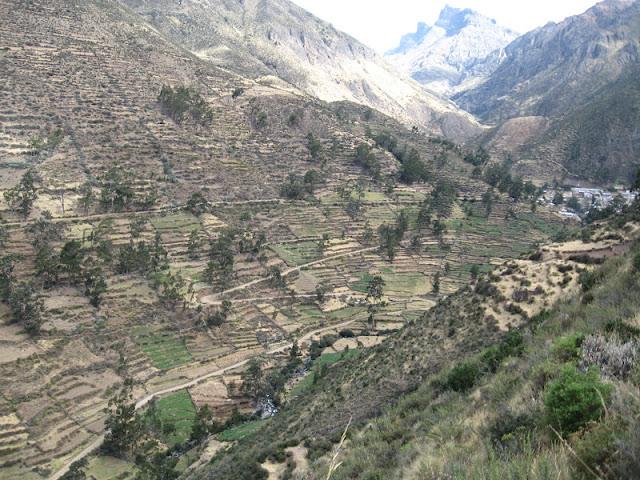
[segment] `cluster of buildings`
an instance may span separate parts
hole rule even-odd
[[[581,213],[587,212],[593,208],[602,209],[618,203],[619,206],[631,204],[640,193],[621,188],[605,190],[598,188],[573,187],[569,190],[559,189],[553,189],[545,190],[541,198],[542,203],[549,206],[556,206],[561,208],[560,214],[566,217],[573,218],[579,218]],[[558,202],[560,194],[562,197],[562,202]]]

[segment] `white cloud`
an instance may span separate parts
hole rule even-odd
[[[487,16],[495,19],[500,24],[513,29],[521,34],[552,21],[558,22],[569,16],[581,13],[597,3],[597,0],[538,0],[534,1],[516,0],[339,0],[292,0],[297,4],[377,50],[383,52],[397,45],[401,35],[415,31],[418,20],[433,24],[442,8],[447,4],[462,8],[471,8]]]

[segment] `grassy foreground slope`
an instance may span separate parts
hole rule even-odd
[[[637,236],[637,227],[630,226],[620,234],[611,234],[609,227],[599,230],[589,242],[571,242],[543,248],[530,259],[510,262],[438,304],[433,309],[376,348],[334,366],[314,387],[293,400],[278,416],[213,459],[211,464],[188,478],[268,478],[262,467],[285,461],[292,446],[306,447],[308,469],[288,458],[282,478],[326,478],[330,467],[340,463],[330,479],[444,478],[631,478],[638,469],[638,421],[640,370],[637,362],[640,301],[640,249],[629,240]],[[504,315],[512,315],[511,330],[505,329]],[[340,437],[350,421],[346,441],[339,445]]]
[[[638,254],[637,246],[633,254],[610,260],[596,272],[598,286],[559,303],[550,311],[536,316],[524,331],[523,355],[508,358],[495,372],[483,370],[482,360],[493,352],[490,348],[480,357],[481,373],[472,371],[468,389],[459,392],[434,387],[434,383],[426,382],[416,391],[406,396],[386,414],[352,436],[340,457],[342,464],[331,478],[482,479],[517,478],[547,479],[556,478],[634,478],[638,472],[640,387],[640,371],[637,361],[640,272],[631,264]],[[309,478],[325,478],[330,458],[325,457],[311,467]],[[478,364],[453,362],[458,367]]]

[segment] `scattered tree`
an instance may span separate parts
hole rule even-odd
[[[200,250],[202,246],[202,242],[199,236],[199,232],[197,229],[193,229],[189,237],[187,248],[187,254],[190,260],[198,260],[200,256]]]
[[[49,288],[57,284],[59,279],[60,267],[60,254],[53,249],[49,244],[44,244],[37,250],[35,260],[35,275],[42,279],[44,288]]]
[[[79,195],[78,202],[78,206],[83,209],[85,215],[88,215],[90,209],[95,203],[96,199],[92,184],[90,182],[86,182],[79,187],[77,192]]]
[[[485,209],[485,218],[489,218],[492,212],[495,199],[495,195],[493,189],[494,188],[489,188],[482,196],[481,202]]]
[[[71,283],[76,283],[80,278],[82,270],[82,263],[84,259],[84,251],[80,242],[76,240],[73,240],[66,243],[63,247],[60,254],[60,262],[61,270],[66,273],[68,278]]]
[[[564,202],[564,197],[562,193],[563,192],[557,191],[554,196],[552,202],[554,205],[558,206],[563,204]]]
[[[639,167],[636,173],[635,178],[635,179],[630,188],[631,191],[636,192],[640,192],[640,169]]]
[[[154,242],[153,246],[150,252],[150,266],[152,271],[157,272],[161,270],[165,270],[169,268],[168,259],[168,253],[162,243],[161,233],[158,231],[155,232]]]
[[[486,150],[482,147],[480,147],[474,152],[468,152],[464,157],[464,161],[472,165],[477,167],[481,167],[487,164],[490,160],[490,156]]]
[[[579,213],[582,211],[582,207],[581,207],[580,203],[576,197],[572,196],[567,202],[567,207],[572,210]]]
[[[510,198],[517,202],[522,198],[524,191],[524,183],[521,177],[515,177],[512,181],[509,187],[508,191]]]
[[[203,193],[201,192],[193,192],[186,204],[186,209],[195,216],[199,216],[207,212],[208,208],[208,202]]]
[[[8,255],[0,258],[0,300],[4,302],[8,302],[12,289],[16,282],[16,279],[14,273],[15,265],[18,259],[17,255]]]
[[[322,304],[325,301],[326,295],[331,289],[330,288],[326,283],[322,282],[317,285],[316,286],[315,290],[316,300],[318,304]]]
[[[275,288],[284,288],[286,285],[285,279],[279,266],[275,265],[269,268],[268,274],[271,285]]]
[[[84,276],[85,294],[89,299],[91,305],[97,308],[99,307],[102,301],[102,295],[106,292],[107,288],[106,280],[102,268],[98,265],[85,269]]]
[[[371,173],[374,178],[378,177],[380,173],[380,165],[369,145],[365,144],[361,144],[357,147],[354,160],[356,164],[360,166],[367,171]]]
[[[374,238],[374,233],[368,220],[367,220],[364,226],[363,236],[362,240],[365,245],[369,245],[373,242]]]
[[[385,280],[380,276],[374,276],[368,283],[366,292],[367,292],[366,299],[368,303],[367,309],[368,313],[368,323],[374,330],[376,326],[376,315],[386,305],[386,301],[384,301],[384,294]]]
[[[407,184],[412,184],[418,182],[423,182],[429,179],[430,175],[425,163],[420,158],[420,156],[416,149],[411,149],[411,150],[402,163],[400,170],[400,180]]]
[[[311,156],[312,160],[317,161],[322,151],[322,145],[320,141],[310,132],[307,136],[307,147]]]
[[[437,183],[431,195],[431,202],[430,204],[433,211],[441,218],[446,218],[450,216],[457,197],[457,188],[452,182],[442,179],[437,182]]]
[[[9,233],[7,228],[4,224],[3,226],[1,219],[0,220],[0,248],[4,247],[9,238]]]
[[[132,203],[134,199],[134,192],[129,180],[130,176],[119,167],[114,166],[103,175],[100,180],[100,204],[105,211],[121,211],[129,207]]]
[[[432,290],[434,294],[439,294],[440,290],[440,284],[441,274],[440,272],[436,272],[433,282]]]
[[[184,298],[182,293],[186,286],[186,283],[180,272],[174,273],[169,271],[165,274],[161,274],[158,282],[160,290],[160,296],[161,300],[175,308],[178,303]]]
[[[305,198],[309,192],[307,187],[304,182],[304,180],[294,173],[290,173],[287,179],[287,182],[282,185],[280,191],[281,196],[289,199],[296,200],[301,200]]]
[[[480,268],[479,265],[475,264],[470,267],[470,274],[472,279],[475,280],[478,278],[480,272]]]
[[[209,314],[206,322],[208,326],[218,327],[223,325],[227,320],[232,308],[232,303],[228,300],[224,300],[222,303],[221,308],[214,311]]]
[[[136,412],[135,404],[132,393],[133,387],[133,379],[127,378],[119,391],[115,392],[108,402],[108,406],[105,410],[107,417],[105,423],[105,428],[106,432],[104,442],[102,447],[106,453],[119,457],[126,457],[131,455],[136,449],[141,439],[143,428],[142,420]]]
[[[170,86],[163,85],[158,100],[164,113],[170,117],[177,123],[182,123],[189,115],[194,122],[204,125],[213,121],[213,112],[208,106],[205,100],[195,89],[184,86],[179,86],[174,89]]]
[[[175,468],[178,462],[178,458],[167,451],[163,451],[155,440],[146,442],[142,452],[136,456],[137,473],[134,480],[174,480],[179,477],[179,473]]]
[[[205,271],[205,278],[210,284],[217,283],[222,290],[226,290],[229,286],[233,277],[234,265],[233,239],[235,235],[232,231],[223,231],[216,240],[211,242],[210,253],[210,260]]]
[[[28,170],[22,177],[19,183],[14,187],[4,193],[5,200],[10,207],[26,218],[31,211],[34,203],[37,198],[37,193],[35,185],[36,176],[33,170]]]
[[[214,419],[213,413],[207,404],[202,407],[197,409],[196,416],[191,432],[190,439],[198,443],[202,442],[204,440],[212,433],[214,433],[220,429],[220,427]]]
[[[71,464],[68,471],[62,476],[60,480],[86,480],[86,475],[83,469],[87,468],[88,462],[85,457]]]
[[[34,335],[38,335],[44,321],[42,317],[44,310],[44,303],[37,295],[36,291],[32,284],[28,283],[21,283],[16,286],[12,284],[9,294],[8,301],[12,316],[12,321],[21,324],[27,333]]]

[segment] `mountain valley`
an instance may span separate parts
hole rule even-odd
[[[640,184],[637,136],[638,1],[606,0],[584,14],[519,35],[468,9],[445,8],[433,28],[423,24],[386,57],[287,0],[0,0],[0,419],[0,478],[14,480],[378,479],[503,478],[630,478],[638,466],[639,319],[638,315]],[[570,424],[556,416],[551,392],[560,391],[565,377],[580,385],[590,414]]]

